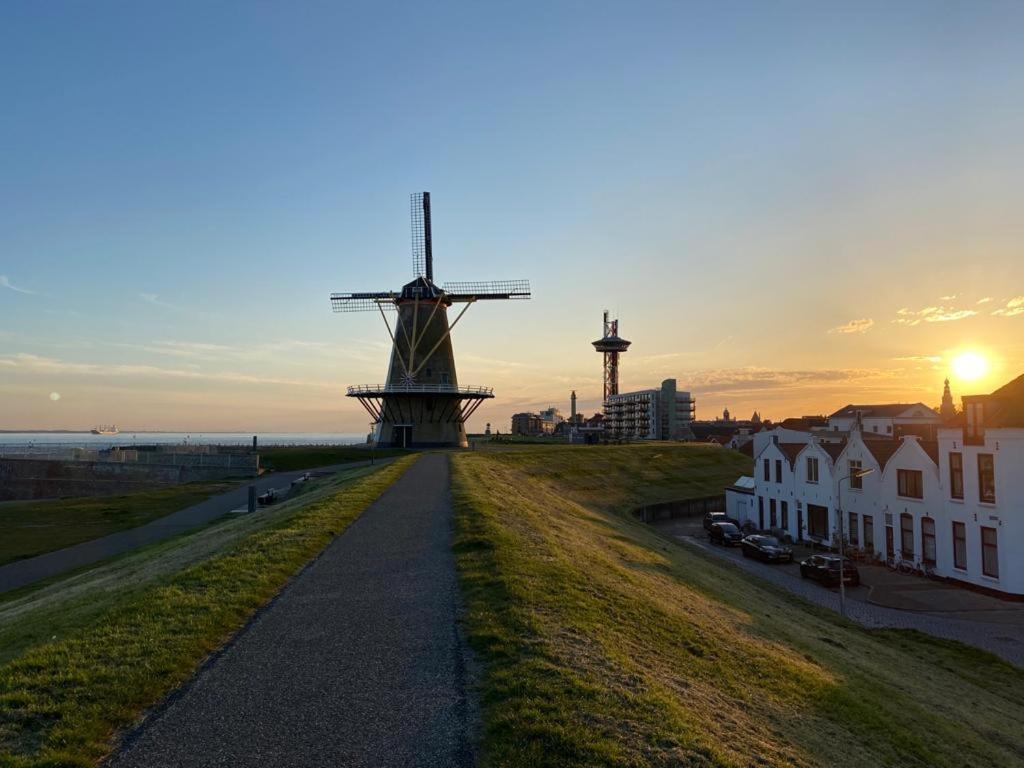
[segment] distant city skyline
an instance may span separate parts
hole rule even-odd
[[[831,412],[850,402],[939,402],[947,375],[955,397],[989,392],[1024,372],[1024,239],[1019,210],[1024,174],[1024,5],[1003,3],[861,3],[842,6],[792,1],[778,4],[518,4],[513,8],[447,3],[401,8],[180,3],[172,6],[8,4],[0,8],[0,72],[10,110],[0,125],[0,429],[82,429],[113,422],[128,430],[366,432],[366,413],[344,394],[346,385],[384,381],[390,342],[377,316],[330,314],[330,291],[391,288],[410,279],[408,194],[432,192],[439,279],[529,278],[535,295],[527,305],[474,305],[452,336],[460,383],[495,387],[496,399],[478,410],[469,429],[508,429],[511,413],[568,405],[571,389],[588,415],[601,407],[601,361],[591,346],[608,307],[633,345],[620,363],[622,391],[655,387],[668,377],[696,396],[698,418],[760,415],[771,419]]]

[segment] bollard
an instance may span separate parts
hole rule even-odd
[[[249,513],[254,513],[256,506],[256,489],[254,485],[250,485],[248,491],[249,489],[248,500],[248,509]]]

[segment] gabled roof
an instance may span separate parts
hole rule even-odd
[[[849,404],[831,414],[829,418],[855,418],[858,412],[865,418],[879,417],[898,417],[910,409],[919,407],[927,411],[929,415],[940,416],[935,410],[921,403],[871,404],[865,405]]]
[[[739,446],[737,450],[742,454],[752,458],[753,454],[754,445],[752,439]]]
[[[875,459],[882,471],[884,471],[886,463],[896,452],[902,446],[902,441],[890,440],[863,440],[865,446]]]
[[[809,443],[783,443],[781,442],[777,444],[779,448],[786,457],[791,467],[794,466],[797,456]]]
[[[819,447],[826,451],[834,463],[845,448],[846,443],[845,442],[838,442],[818,443]]]
[[[933,440],[918,440],[919,444],[932,461],[938,467],[939,455],[938,442]]]
[[[827,427],[827,420],[825,416],[819,417],[795,417],[787,418],[774,426],[796,431],[802,431],[809,432],[814,428]]]

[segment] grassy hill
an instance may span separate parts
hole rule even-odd
[[[49,552],[146,523],[203,501],[212,495],[230,490],[243,482],[226,480],[167,486],[116,496],[61,498],[0,504],[0,530],[4,534],[0,539],[0,564]]]
[[[314,484],[299,496],[248,515],[230,517],[186,535],[153,545],[46,585],[0,596],[0,766],[14,768],[93,767],[104,758],[118,729],[131,725],[142,711],[160,701],[192,675],[197,665],[236,631],[300,569],[373,502],[417,457],[409,456],[387,464],[353,469]]]
[[[913,633],[867,631],[760,582],[720,561],[668,541],[625,513],[639,504],[705,494],[749,470],[749,461],[731,452],[697,447],[626,446],[618,447],[525,449],[461,454],[453,457],[457,559],[466,602],[465,628],[483,666],[484,765],[572,766],[618,765],[977,766],[1021,765],[1024,760],[1024,672],[980,651]]]

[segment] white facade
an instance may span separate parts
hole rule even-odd
[[[753,477],[741,476],[734,485],[727,488],[725,493],[726,507],[725,512],[728,517],[741,522],[748,519],[751,509],[755,502],[754,490],[755,482]]]
[[[966,440],[961,428],[944,428],[939,430],[939,464],[940,484],[945,513],[943,523],[937,525],[941,549],[953,552],[953,523],[961,524],[964,537],[960,546],[963,556],[959,563],[940,557],[940,573],[984,587],[1019,594],[1024,593],[1024,427],[987,429],[980,440]],[[982,469],[979,465],[979,456],[991,457],[994,483],[988,487],[992,501],[986,501],[981,488]],[[950,454],[959,454],[962,468],[962,484],[954,483],[952,475],[953,460]],[[990,567],[985,567],[986,549]],[[986,539],[983,546],[983,528]]]
[[[910,435],[894,441],[863,437],[855,424],[845,444],[827,443],[811,433],[777,430],[755,436],[754,496],[742,520],[749,520],[760,529],[783,529],[795,540],[813,539],[828,546],[837,546],[841,511],[843,532],[849,545],[883,557],[895,556],[921,567],[927,564],[941,576],[1007,593],[1024,595],[1024,428],[987,429],[982,436],[965,442],[963,428],[941,428],[937,444]],[[849,476],[860,469],[874,471],[852,483]],[[954,466],[962,467],[956,482],[952,478]]]

